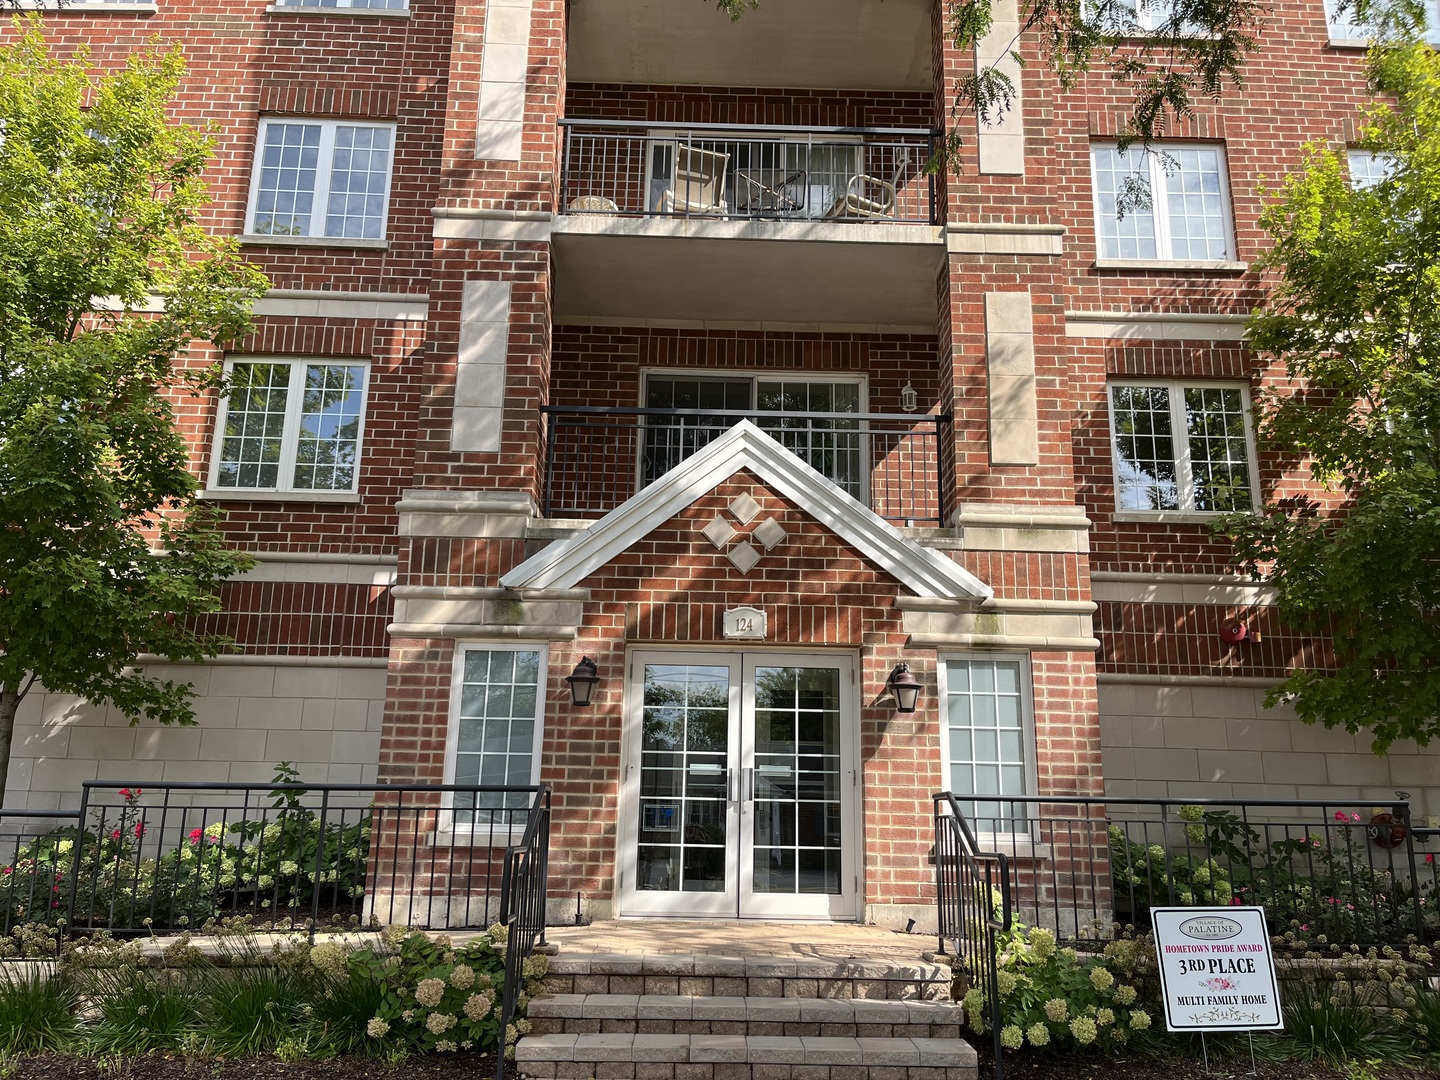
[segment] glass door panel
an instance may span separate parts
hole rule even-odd
[[[632,890],[648,895],[639,905],[657,913],[672,909],[674,894],[707,894],[698,906],[719,911],[733,905],[736,889],[730,856],[736,814],[730,790],[735,673],[728,663],[696,662],[644,663],[638,755],[638,798],[634,810],[635,845]]]
[[[705,655],[654,652],[633,655],[631,735],[622,802],[620,909],[622,914],[723,915],[733,917],[855,918],[858,850],[853,825],[855,715],[851,659],[762,653]]]

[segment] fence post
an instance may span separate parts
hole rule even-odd
[[[1168,839],[1169,813],[1168,809],[1169,803],[1165,802],[1160,805],[1161,831],[1161,843],[1164,849],[1165,855],[1167,894],[1169,906],[1176,906],[1175,879],[1172,854]]]
[[[82,860],[83,839],[85,835],[85,825],[89,808],[90,782],[82,782],[80,806],[76,814],[76,835],[73,849],[74,853],[65,919],[66,934],[73,930],[79,877]]]
[[[324,854],[326,825],[328,818],[328,804],[329,790],[328,786],[322,789],[322,801],[317,824],[317,835],[315,865],[312,880],[312,907],[309,936],[310,944],[314,944],[318,919],[321,880]]]
[[[1392,808],[1393,817],[1399,818],[1404,830],[1406,853],[1411,884],[1411,903],[1414,919],[1414,930],[1417,940],[1424,943],[1424,914],[1419,886],[1419,879],[1409,801],[1399,801]]]

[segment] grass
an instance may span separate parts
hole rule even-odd
[[[75,1017],[78,1003],[77,996],[66,980],[33,968],[24,974],[6,973],[0,976],[0,1056],[60,1051],[70,1048],[77,1042],[78,1025]]]
[[[1399,1061],[1413,1056],[1415,1047],[1412,1039],[1394,1029],[1392,1025],[1378,1022],[1374,1011],[1320,989],[1307,986],[1292,989],[1285,1002],[1285,1035],[1277,1041],[1278,1052],[1285,1058],[1305,1062],[1318,1062],[1337,1069],[1347,1062],[1363,1062],[1377,1057],[1390,1061]]]
[[[91,1032],[89,1041],[92,1051],[99,1054],[140,1054],[181,1048],[187,1033],[199,1025],[201,1017],[196,998],[164,972],[158,975],[138,970],[102,998],[104,1015]]]
[[[366,1035],[366,1025],[378,1013],[385,990],[385,986],[364,972],[352,970],[340,978],[324,980],[310,1004],[309,1016],[306,1025],[307,1042],[315,1056],[368,1055],[376,1052],[376,1041]]]

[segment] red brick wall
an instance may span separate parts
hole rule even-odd
[[[859,650],[859,716],[869,902],[926,903],[934,877],[925,857],[931,842],[924,808],[942,781],[934,650],[907,650],[893,579],[746,472],[702,497],[580,583],[591,595],[577,641],[551,645],[542,780],[555,786],[555,829],[566,840],[552,851],[553,893],[609,898],[614,878],[628,647],[686,644],[724,648],[720,614],[737,605],[760,605],[769,616],[767,643],[795,648]],[[1034,654],[1035,707],[1042,790],[1092,793],[1099,789],[1099,742],[1095,725],[1094,666],[1089,655],[1055,652]],[[437,777],[443,764],[450,656],[446,642],[396,642],[392,656],[381,770],[382,779]],[[486,584],[524,554],[519,541],[482,542],[434,539],[417,542],[403,571],[407,581],[441,585]],[[763,508],[755,523],[773,514],[789,535],[747,575],[741,575],[699,531],[739,493],[749,492]],[[981,552],[968,561],[979,567],[1008,565],[1027,595],[1069,593],[1079,585],[1076,571],[1050,556],[991,556]],[[912,663],[925,685],[921,710],[912,717],[896,717],[883,688],[890,669],[902,658]],[[602,677],[591,709],[575,710],[563,679],[583,654],[595,659]]]

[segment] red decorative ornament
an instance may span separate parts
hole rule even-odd
[[[1231,618],[1223,621],[1220,626],[1219,633],[1220,639],[1228,644],[1236,644],[1247,639],[1249,635],[1248,627],[1239,619]]]
[[[1387,849],[1397,847],[1404,843],[1408,833],[1407,827],[1390,813],[1380,813],[1373,816],[1366,830],[1370,841],[1378,847]]]

